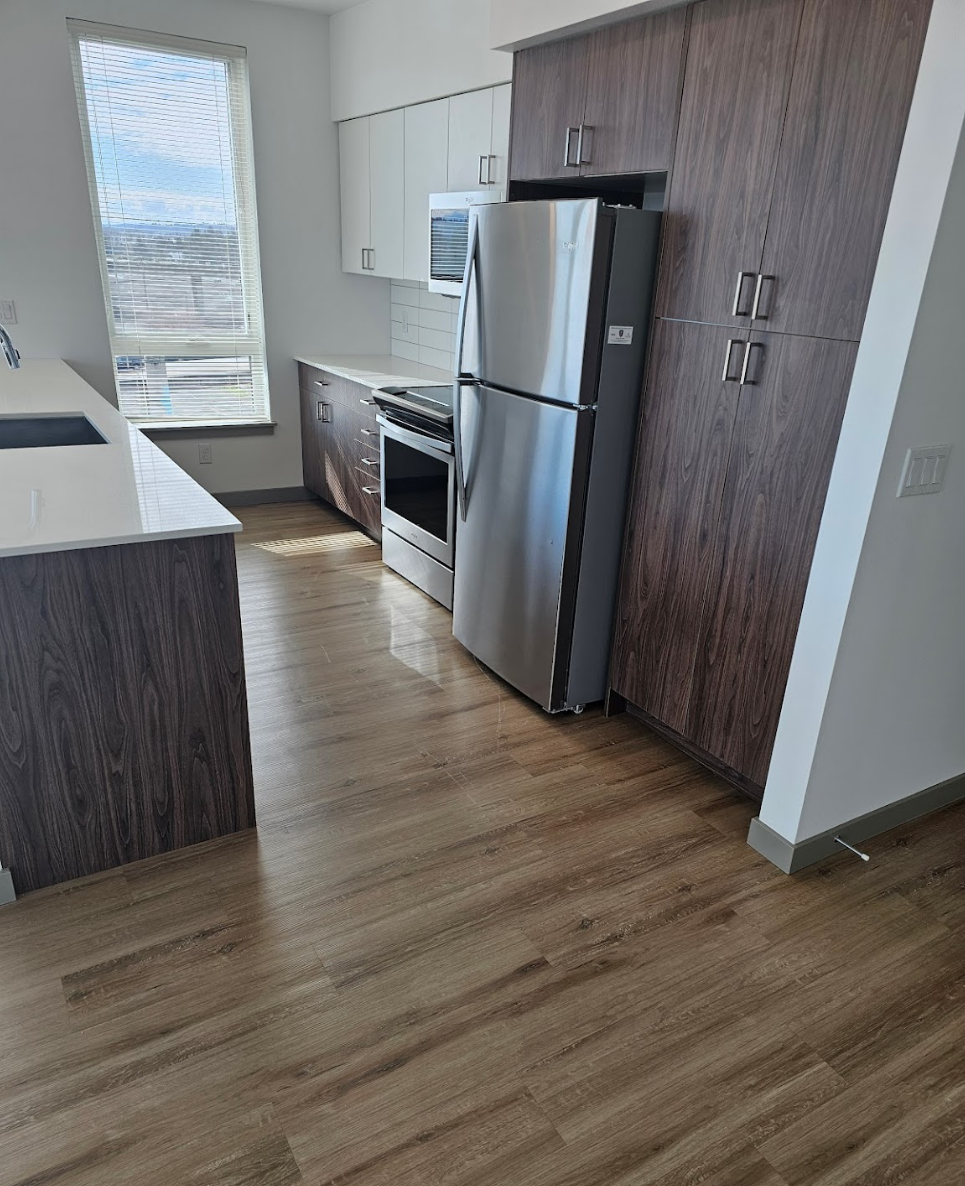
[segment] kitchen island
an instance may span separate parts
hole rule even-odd
[[[0,373],[0,519],[0,860],[19,894],[251,827],[255,822],[243,653],[233,535],[242,525],[63,362],[25,361],[20,370]],[[52,444],[61,426],[72,439],[93,438],[93,444]]]

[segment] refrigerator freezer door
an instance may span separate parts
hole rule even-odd
[[[463,367],[480,381],[516,392],[568,403],[594,403],[601,346],[612,220],[601,215],[601,203],[595,199],[507,203],[477,208],[478,243],[470,302],[469,353]]]
[[[487,666],[547,710],[560,708],[565,686],[575,588],[568,575],[578,564],[566,564],[575,546],[577,552],[582,521],[583,485],[592,434],[593,411],[543,403],[482,386],[462,387],[456,429],[459,434],[461,480],[464,485],[465,518],[457,520],[453,631],[457,639]]]

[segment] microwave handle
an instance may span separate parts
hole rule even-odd
[[[469,289],[476,269],[479,242],[478,217],[470,207],[469,215],[470,221],[470,234],[458,317],[455,347],[455,374],[457,378],[468,377],[463,369],[463,352],[468,306]],[[477,298],[477,310],[480,304]]]

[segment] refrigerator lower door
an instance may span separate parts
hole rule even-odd
[[[453,623],[455,637],[485,665],[550,712],[566,707],[565,699],[586,477],[593,426],[593,411],[542,402],[481,386],[462,387],[457,412],[461,512],[457,520]]]

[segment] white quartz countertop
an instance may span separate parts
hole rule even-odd
[[[0,418],[83,413],[107,440],[106,444],[32,448],[0,449],[0,557],[240,531],[241,523],[61,360],[25,360],[19,370],[0,369]]]
[[[296,356],[296,360],[374,389],[390,386],[441,385],[452,384],[453,376],[443,370],[394,356],[372,355],[349,355],[305,354]]]

